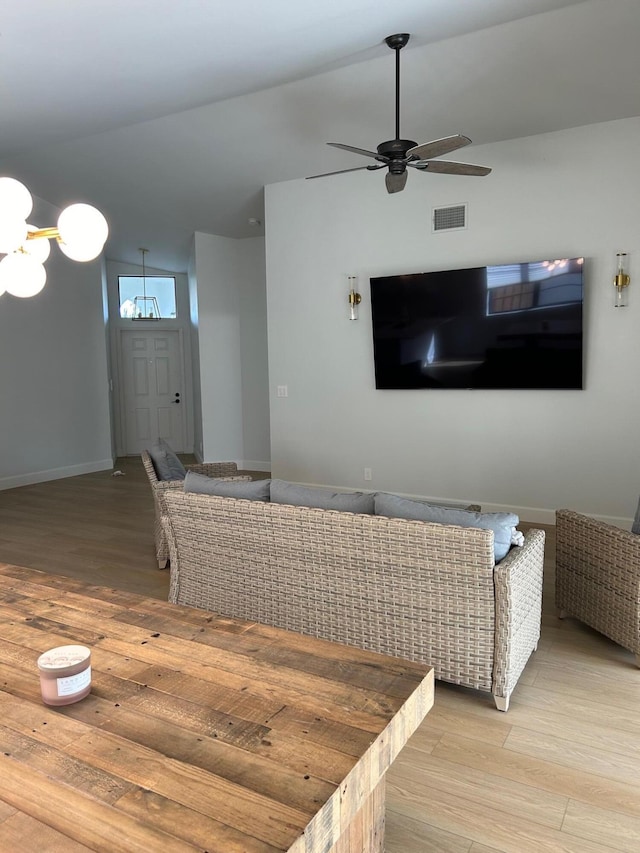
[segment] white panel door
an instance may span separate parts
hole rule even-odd
[[[158,438],[164,438],[176,452],[185,452],[185,423],[183,393],[183,363],[180,333],[176,331],[156,331],[148,329],[121,332],[121,361],[123,368],[124,390],[124,428],[126,453],[130,455],[138,454]]]

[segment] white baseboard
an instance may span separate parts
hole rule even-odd
[[[252,471],[269,472],[271,467],[269,462],[250,460],[239,460],[237,463],[239,469]]]
[[[482,512],[499,512],[506,511],[515,512],[523,522],[536,524],[555,525],[555,508],[550,509],[524,506],[518,506],[507,508],[501,505],[487,504],[482,503]],[[633,520],[632,518],[600,515],[579,507],[562,507],[587,515],[596,520],[624,529],[630,530]]]
[[[481,502],[482,512],[512,512],[518,515],[521,520],[530,523],[536,523],[548,525],[555,525],[555,509],[548,508],[521,506],[507,506]]]
[[[228,459],[220,460],[208,460],[210,461],[235,461],[239,470],[250,471],[271,472],[271,465],[269,461],[244,460],[236,459]],[[198,463],[203,463],[204,461],[202,454],[195,450],[194,449],[194,454]]]
[[[34,472],[8,477],[0,478],[0,490],[4,490],[65,478],[112,469],[115,463],[115,459],[104,459],[93,462]]]
[[[479,504],[483,513],[490,512],[512,512],[518,515],[521,521],[530,524],[541,524],[555,526],[555,508],[532,507],[526,506],[508,506],[484,502],[476,498],[454,497],[449,496],[445,498],[432,495],[420,495],[398,492],[392,493],[404,498],[426,501],[446,506],[451,505],[458,507]],[[630,530],[633,520],[632,518],[599,515],[583,509],[568,507],[603,522],[624,529]],[[300,485],[311,486],[318,486],[330,489],[337,492],[352,491],[349,487],[328,485],[322,485],[315,483],[300,483]],[[360,488],[356,490],[369,492],[377,490]],[[252,470],[264,470],[256,468]]]

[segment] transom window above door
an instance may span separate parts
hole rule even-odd
[[[176,319],[176,279],[172,276],[118,276],[119,314],[121,318],[130,319]]]

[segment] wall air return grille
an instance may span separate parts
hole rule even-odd
[[[462,230],[466,228],[467,222],[467,204],[461,204],[453,206],[436,208],[433,209],[432,224],[432,231],[436,232],[456,230]]]

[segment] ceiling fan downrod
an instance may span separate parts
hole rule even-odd
[[[408,43],[410,36],[407,32],[386,37],[385,41],[388,46],[395,51],[396,58],[395,105],[395,138],[400,139],[400,50]]]

